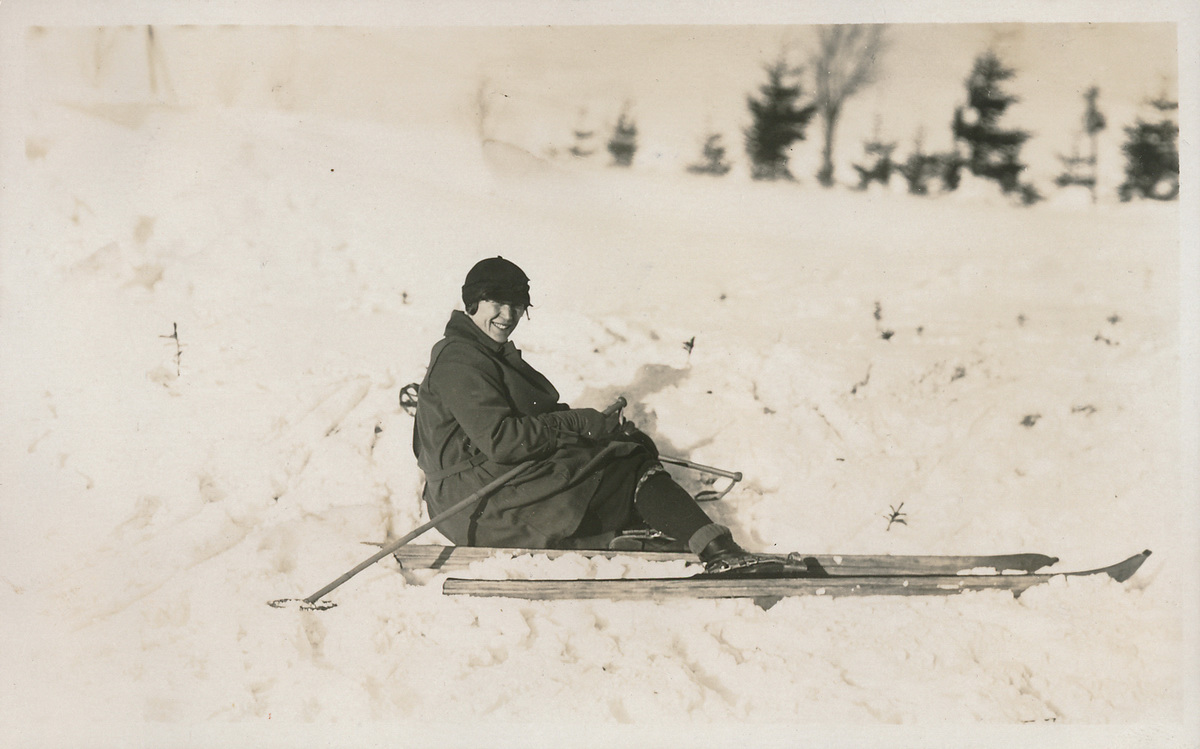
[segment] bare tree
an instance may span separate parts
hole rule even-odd
[[[492,121],[494,110],[491,100],[492,81],[484,76],[478,83],[475,91],[474,102],[475,113],[477,118],[475,128],[482,144],[492,139]]]
[[[173,101],[175,97],[168,70],[160,38],[155,34],[155,29],[153,25],[146,26],[147,42],[148,79],[151,94],[158,98],[159,94],[159,77],[161,76],[164,89],[163,96],[167,99]]]
[[[815,77],[815,104],[823,122],[824,136],[821,167],[817,176],[822,185],[829,186],[833,184],[834,168],[832,154],[836,127],[845,101],[875,80],[878,59],[884,48],[884,25],[852,25],[818,26],[818,50],[810,57]]]

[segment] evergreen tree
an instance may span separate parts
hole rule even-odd
[[[913,150],[902,164],[897,165],[896,169],[906,180],[909,194],[918,195],[927,195],[929,191],[929,180],[941,173],[943,168],[943,158],[935,154],[928,154],[923,151],[924,135],[924,128],[919,128],[915,137]]]
[[[966,160],[956,146],[954,149],[948,152],[939,153],[934,156],[936,166],[944,191],[953,191],[959,188],[963,169],[967,164]]]
[[[1107,125],[1106,118],[1099,110],[1097,104],[1099,89],[1093,86],[1084,94],[1086,104],[1083,119],[1082,133],[1089,137],[1090,151],[1087,156],[1079,154],[1078,139],[1073,145],[1071,156],[1058,155],[1065,169],[1054,181],[1061,187],[1079,185],[1088,187],[1091,193],[1092,201],[1096,201],[1096,190],[1098,154],[1097,136]]]
[[[635,154],[637,150],[637,129],[636,124],[628,114],[628,108],[621,113],[607,145],[608,150],[613,158],[613,165],[627,167],[631,166]]]
[[[574,140],[573,144],[567,151],[577,159],[585,159],[596,153],[595,131],[587,125],[588,117],[587,107],[579,109],[578,122],[573,131]]]
[[[1160,113],[1160,122],[1154,123],[1145,121],[1139,115],[1134,126],[1124,128],[1127,138],[1122,147],[1126,159],[1125,180],[1119,187],[1118,193],[1121,201],[1128,201],[1134,196],[1162,200],[1173,200],[1179,195],[1179,156],[1177,144],[1178,126],[1172,117],[1179,107],[1177,102],[1161,96],[1148,104]]]
[[[702,151],[702,161],[688,166],[688,171],[697,174],[707,174],[715,176],[722,176],[730,171],[731,165],[726,160],[726,149],[722,142],[722,136],[716,132],[709,135],[705,141]]]
[[[751,176],[757,180],[794,179],[788,168],[787,150],[793,142],[805,139],[805,128],[815,111],[815,105],[800,106],[799,101],[804,94],[799,79],[802,69],[789,67],[782,56],[776,63],[765,67],[768,77],[767,83],[759,88],[761,98],[748,97],[747,103],[753,118],[751,126],[745,130],[746,151],[751,163]]]
[[[1107,120],[1098,107],[1097,102],[1100,88],[1093,86],[1084,95],[1086,103],[1084,116],[1083,129],[1089,138],[1091,155],[1093,167],[1097,166],[1098,149],[1097,140],[1098,134],[1106,128]]]
[[[909,193],[917,195],[928,195],[928,180],[938,172],[938,161],[936,156],[925,154],[919,151],[915,151],[901,164],[897,166],[897,170],[906,180]]]
[[[592,155],[595,151],[592,141],[595,135],[593,131],[576,129],[574,133],[575,142],[569,150],[572,155],[578,158],[585,158]]]
[[[877,118],[874,136],[863,143],[864,154],[868,163],[864,164],[853,164],[854,168],[859,174],[858,190],[866,190],[874,180],[885,186],[889,184],[892,171],[896,169],[897,165],[892,159],[892,154],[896,147],[896,143],[890,143],[882,141],[879,132],[879,123]]]
[[[990,50],[976,58],[971,76],[965,81],[968,95],[967,107],[958,107],[955,112],[952,129],[955,140],[964,142],[967,150],[964,164],[974,175],[997,181],[1005,193],[1019,189],[1019,176],[1026,166],[1019,161],[1020,149],[1029,136],[1028,132],[1018,129],[1006,130],[999,128],[999,121],[1009,106],[1018,101],[1018,97],[1001,91],[1000,84],[1014,77],[1016,71],[1005,66],[996,54]]]
[[[1080,155],[1077,140],[1073,145],[1071,155],[1058,154],[1058,158],[1063,163],[1064,169],[1055,179],[1055,184],[1060,187],[1077,186],[1083,186],[1092,191],[1095,200],[1095,157]]]

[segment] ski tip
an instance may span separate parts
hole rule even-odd
[[[1055,556],[1043,556],[1039,561],[1041,566],[1038,568],[1052,566],[1056,564],[1060,561],[1060,558]]]
[[[1111,567],[1106,570],[1110,577],[1118,582],[1124,582],[1133,576],[1152,552],[1148,548],[1142,552],[1131,557]]]

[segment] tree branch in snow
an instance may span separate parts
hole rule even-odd
[[[173,323],[173,333],[170,335],[163,335],[158,337],[174,340],[175,344],[175,355],[176,371],[177,377],[181,376],[181,358],[182,348],[178,334],[177,323]]]
[[[890,527],[895,523],[907,525],[906,518],[906,513],[902,512],[903,502],[896,506],[889,506],[890,513],[884,514],[883,517],[889,521],[884,531],[890,531]]]

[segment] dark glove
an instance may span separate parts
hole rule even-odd
[[[542,418],[552,426],[561,430],[595,440],[608,436],[617,431],[620,420],[619,414],[606,415],[594,409],[588,408],[582,408],[555,412],[545,414]]]
[[[659,456],[659,452],[655,443],[650,437],[640,430],[635,427],[632,422],[625,422],[620,435],[617,439],[621,441],[629,442],[637,444],[646,449],[653,458],[657,459]]]

